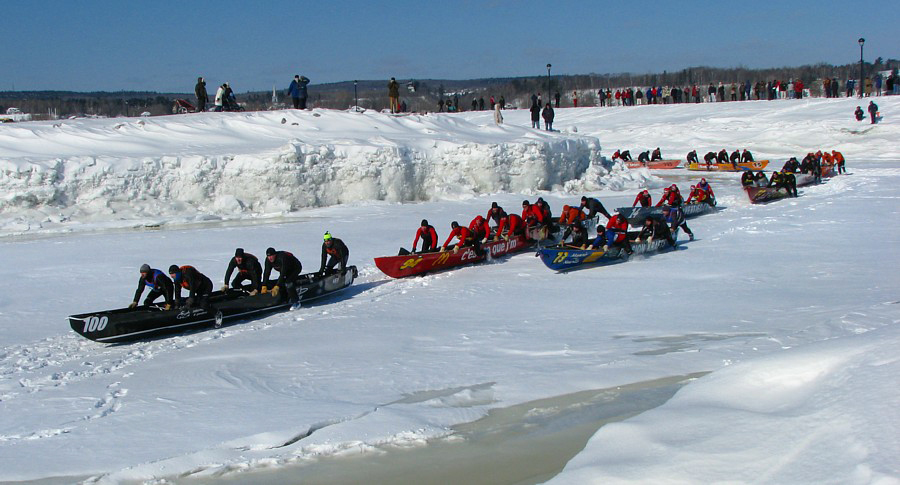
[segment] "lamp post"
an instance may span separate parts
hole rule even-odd
[[[546,66],[548,74],[548,80],[547,97],[548,103],[551,98],[551,93],[550,89],[551,81],[550,75],[551,67],[552,67],[550,63],[549,62]]]
[[[859,98],[863,98],[864,84],[864,70],[863,51],[863,47],[865,42],[865,38],[859,38],[858,41],[860,48],[860,77],[859,94]]]
[[[359,108],[358,103],[358,98],[357,87],[358,81],[354,79],[354,100],[355,98],[354,107],[354,111],[358,112]]]

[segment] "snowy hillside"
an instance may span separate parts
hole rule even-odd
[[[899,358],[900,168],[900,99],[877,98],[886,121],[875,126],[852,120],[857,99],[815,100],[558,110],[554,134],[531,130],[525,111],[508,111],[502,128],[493,124],[490,112],[400,117],[324,111],[194,115],[124,120],[85,120],[0,126],[0,243],[5,258],[0,299],[0,481],[40,480],[44,483],[473,483],[711,483],[900,484],[900,362]],[[687,221],[697,238],[673,250],[606,267],[555,274],[528,251],[478,266],[403,280],[387,279],[371,260],[409,246],[420,219],[427,218],[445,239],[451,220],[466,222],[496,201],[511,211],[540,192],[556,212],[588,192],[610,208],[630,206],[638,187],[688,186],[705,174],[723,210]],[[269,246],[294,251],[309,272],[317,269],[325,230],[346,241],[361,278],[345,292],[314,305],[217,329],[127,345],[100,345],[71,332],[66,315],[125,306],[132,300],[140,265],[192,264],[219,285],[235,246],[260,255]],[[850,173],[800,190],[800,198],[750,206],[735,173],[622,171],[602,159],[619,147],[635,153],[660,146],[664,156],[746,147],[778,168],[786,158],[823,148],[843,151]]]

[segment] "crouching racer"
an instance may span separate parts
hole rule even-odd
[[[147,305],[152,304],[155,300],[161,296],[165,296],[165,309],[170,310],[173,306],[173,296],[174,288],[172,280],[161,271],[157,269],[153,269],[147,264],[143,264],[140,269],[140,277],[137,290],[136,290],[133,301],[128,308],[134,308],[138,306],[138,302],[143,292],[145,287],[150,287],[150,292],[142,304]]]
[[[175,298],[179,305],[185,307],[189,310],[194,308],[195,304],[203,309],[208,309],[208,301],[210,293],[214,290],[211,280],[193,267],[188,265],[184,266],[171,265],[169,268],[169,273],[175,285],[179,285]],[[189,290],[189,296],[184,305],[182,305],[181,290],[183,288]]]
[[[329,274],[334,272],[334,267],[338,265],[341,272],[346,268],[349,255],[349,250],[345,244],[341,239],[333,237],[328,231],[324,233],[319,274]],[[328,260],[326,265],[326,257]]]
[[[258,258],[251,254],[244,251],[243,248],[236,248],[234,257],[230,261],[224,279],[223,292],[228,290],[228,281],[236,268],[238,272],[231,284],[231,288],[247,290],[251,296],[255,295],[259,292],[261,285],[262,268]],[[249,280],[249,284],[243,283]]]
[[[271,247],[266,250],[266,261],[263,278],[261,294],[269,292],[269,285],[272,285],[271,290],[271,295],[277,299],[280,292],[280,288],[284,288],[289,302],[293,305],[299,303],[299,299],[296,289],[296,281],[302,269],[302,265],[299,261],[292,253],[285,251],[277,251]],[[269,279],[273,269],[279,272],[279,277],[273,284]]]

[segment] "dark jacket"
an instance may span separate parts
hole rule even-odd
[[[552,123],[554,119],[555,114],[553,108],[549,106],[547,106],[543,109],[542,114],[542,116],[545,122]]]
[[[587,200],[582,202],[581,207],[589,209],[589,213],[587,216],[589,219],[594,217],[598,212],[604,215],[608,220],[611,216],[600,201],[595,198],[588,198]]]
[[[198,79],[198,82],[195,86],[195,94],[198,100],[204,102],[208,102],[208,94],[206,90],[206,83],[202,79]]]
[[[249,253],[245,252],[239,265],[237,262],[235,257],[231,258],[224,279],[226,285],[227,285],[234,270],[237,269],[240,274],[251,280],[256,288],[259,286],[261,275],[262,277],[262,267],[257,257]]]
[[[299,275],[302,270],[302,265],[296,257],[292,253],[285,251],[276,251],[274,259],[271,263],[267,257],[265,267],[263,278],[263,285],[267,282],[273,269],[279,272],[279,278],[275,284],[282,287],[287,279],[294,280]]]
[[[345,269],[347,260],[349,255],[349,250],[340,238],[331,238],[332,243],[330,248],[324,241],[322,245],[321,262],[319,272],[323,272],[325,268],[327,259],[329,255],[339,261],[341,270]]]
[[[179,285],[177,293],[179,299],[181,294],[181,288],[189,290],[189,297],[192,301],[196,301],[197,297],[203,295],[211,293],[213,289],[212,281],[192,266],[181,266],[176,274],[175,284]]]
[[[150,291],[158,291],[162,293],[167,304],[172,304],[173,300],[174,286],[172,280],[160,270],[153,269],[144,277],[140,277],[133,301],[138,302],[146,286],[152,289]]]

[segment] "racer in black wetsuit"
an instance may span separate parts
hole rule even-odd
[[[140,277],[137,289],[134,295],[133,301],[129,306],[130,309],[136,307],[145,287],[149,287],[151,289],[143,304],[148,305],[152,304],[159,296],[164,296],[166,304],[164,309],[168,310],[173,307],[173,298],[174,286],[172,280],[161,271],[156,269],[152,269],[148,264],[143,264],[140,269]]]
[[[175,297],[176,302],[180,304],[182,302],[181,293],[182,288],[189,290],[189,295],[184,305],[187,309],[191,309],[196,305],[203,309],[207,309],[209,296],[213,289],[213,285],[211,280],[193,267],[188,265],[184,266],[171,265],[169,268],[169,273],[175,285],[179,285]]]
[[[299,275],[302,270],[302,265],[298,259],[291,253],[286,251],[277,251],[271,247],[266,250],[266,260],[262,283],[262,293],[268,293],[270,284],[272,296],[277,298],[280,291],[279,288],[283,288],[287,295],[289,303],[293,304],[298,302],[299,300],[296,290],[296,282]],[[279,278],[275,281],[270,281],[269,278],[273,269],[279,272]]]
[[[323,241],[319,273],[325,274],[325,272],[330,273],[334,272],[334,267],[338,265],[341,272],[346,268],[349,255],[349,250],[345,244],[341,239],[332,237],[330,233],[326,232],[323,237]],[[328,260],[326,265],[326,257]]]
[[[594,217],[598,212],[604,215],[608,220],[611,216],[600,201],[595,198],[589,198],[585,196],[582,196],[581,201],[581,209],[587,208],[589,211],[587,218],[590,219]]]
[[[228,282],[235,268],[238,272],[231,284],[231,288],[242,289],[250,292],[251,296],[257,294],[261,287],[262,267],[257,257],[251,254],[246,252],[241,248],[237,248],[234,256],[230,261],[225,274],[222,291],[228,290]],[[244,286],[243,282],[249,280],[249,284]]]

